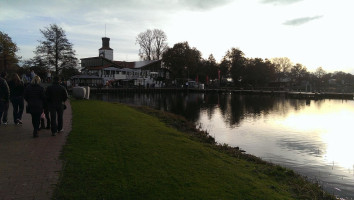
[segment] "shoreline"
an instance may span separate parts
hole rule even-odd
[[[227,93],[245,95],[263,95],[280,96],[284,96],[288,98],[301,99],[317,100],[324,99],[331,99],[350,100],[354,100],[354,93],[348,93],[326,92],[313,92],[295,91],[275,90],[263,89],[265,90],[259,89],[250,90],[227,88],[216,88],[208,89],[186,88],[141,88],[137,87],[133,88],[98,88],[90,87],[90,93],[174,93],[178,92],[197,93],[217,93],[222,94]],[[67,90],[71,93],[71,88]]]
[[[270,168],[261,172],[267,173],[272,176],[279,172],[281,173],[281,176],[287,176],[294,177],[294,182],[290,184],[298,184],[298,179],[301,179],[302,183],[306,186],[308,183],[313,185],[314,187],[310,186],[306,192],[306,188],[299,185],[297,193],[300,195],[302,193],[311,193],[313,194],[317,192],[319,196],[324,195],[324,199],[336,199],[335,197],[328,193],[324,191],[321,185],[315,180],[311,180],[307,177],[301,175],[291,169],[264,160],[254,155],[246,153],[246,150],[244,150],[239,147],[232,147],[227,144],[221,144],[217,143],[213,137],[206,131],[196,128],[195,124],[189,121],[182,116],[167,112],[158,110],[145,106],[128,105],[128,106],[138,110],[149,115],[156,117],[160,120],[167,125],[172,127],[191,136],[191,138],[198,141],[209,145],[209,147],[231,156],[236,158],[241,159],[261,165]],[[318,188],[319,192],[317,189],[313,190],[313,188]],[[272,171],[274,168],[277,172]]]

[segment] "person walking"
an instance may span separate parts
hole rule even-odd
[[[22,124],[22,116],[24,108],[24,85],[17,73],[13,73],[12,76],[11,80],[8,83],[10,90],[10,100],[12,104],[13,108],[13,118],[15,125]]]
[[[43,87],[39,85],[41,81],[40,77],[38,76],[34,76],[33,80],[32,78],[31,84],[26,87],[24,93],[24,98],[28,104],[28,108],[27,112],[31,114],[32,118],[33,132],[33,136],[34,138],[38,137],[38,130],[39,130],[41,114],[43,113],[43,105],[45,98],[44,88]]]
[[[7,99],[3,100],[3,107],[2,112],[1,110],[2,115],[0,115],[0,119],[2,122],[2,124],[7,125],[8,123],[8,119],[7,121],[8,115],[9,101],[9,97],[8,95]],[[8,86],[6,78],[7,78],[7,74],[5,71],[1,73],[0,76],[6,83],[7,85]]]
[[[64,104],[68,97],[67,91],[64,87],[60,85],[59,81],[59,77],[55,76],[53,79],[53,81],[52,85],[48,86],[45,93],[47,100],[49,110],[50,114],[51,124],[51,131],[53,136],[55,136],[57,132],[58,133],[62,132],[63,126],[63,113],[65,104]]]
[[[5,109],[6,111],[7,113],[6,105],[10,104],[9,103],[9,101],[10,91],[8,85],[5,79],[1,76],[0,79],[0,126],[1,124],[1,120],[3,117]],[[8,106],[7,107],[8,109]]]

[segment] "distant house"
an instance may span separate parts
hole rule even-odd
[[[123,61],[113,61],[113,50],[109,46],[109,38],[104,37],[102,40],[102,48],[99,49],[99,57],[93,57],[81,59],[82,74],[71,77],[72,85],[85,85],[98,87],[101,86],[114,86],[116,87],[125,85],[151,87],[162,87],[170,80],[170,71],[165,68],[163,68],[161,60],[144,61],[129,62]]]

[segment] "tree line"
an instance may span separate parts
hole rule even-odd
[[[197,80],[202,83],[208,84],[217,83],[221,86],[232,86],[252,89],[257,88],[266,88],[273,89],[278,88],[287,89],[320,91],[327,90],[343,91],[344,88],[353,92],[354,78],[352,74],[339,71],[332,73],[327,73],[322,67],[318,67],[314,72],[309,72],[306,67],[299,63],[293,64],[289,58],[285,57],[278,57],[269,59],[255,58],[247,58],[243,52],[237,48],[232,48],[226,52],[220,63],[217,63],[212,54],[207,59],[203,59],[199,50],[194,47],[192,49],[187,42],[176,43],[172,48],[167,48],[163,55],[162,59],[165,67],[169,69],[177,80],[186,81],[187,79],[192,80]]]

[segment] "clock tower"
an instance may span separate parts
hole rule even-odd
[[[109,45],[110,38],[104,37],[102,39],[102,46],[99,50],[99,56],[102,57],[103,57],[112,61],[113,61],[113,49],[110,48]]]

